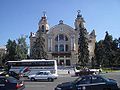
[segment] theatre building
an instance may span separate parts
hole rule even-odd
[[[70,66],[75,64],[78,63],[78,45],[79,31],[80,27],[79,26],[81,23],[81,27],[84,28],[85,28],[85,23],[84,19],[80,13],[79,10],[77,14],[77,15],[73,23],[74,23],[74,27],[72,27],[64,23],[63,20],[60,20],[58,24],[50,28],[49,27],[49,26],[46,15],[44,14],[41,18],[41,19],[38,24],[38,30],[42,30],[44,38],[45,38],[45,47],[48,57],[48,59],[53,59],[57,60],[58,65],[61,65]],[[88,37],[89,56],[90,60],[89,63],[91,62],[91,58],[94,57],[94,52],[96,39],[95,30],[92,30],[90,34],[88,31],[87,39]],[[36,38],[36,33],[31,32],[30,37],[30,55],[31,57],[33,53],[32,52],[33,47],[32,49],[32,47],[34,42]]]

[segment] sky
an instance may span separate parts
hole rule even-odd
[[[0,46],[6,45],[8,40],[9,39],[13,40],[17,40],[20,36],[25,35],[27,35],[27,43],[29,46],[29,40],[30,32],[36,32],[38,29],[38,23],[41,18],[43,15],[43,11],[46,11],[46,13],[48,21],[50,28],[58,24],[59,20],[63,20],[65,24],[66,24],[74,28],[74,22],[77,15],[77,11],[81,9],[81,13],[85,21],[85,26],[88,32],[90,32],[94,29],[96,33],[96,41],[103,40],[105,36],[105,32],[108,31],[109,34],[113,36],[113,39],[118,38],[120,37],[120,0],[0,0]]]

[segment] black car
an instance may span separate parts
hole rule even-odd
[[[21,75],[13,71],[9,71],[8,74],[13,77],[17,79],[20,79],[21,76],[19,76]]]
[[[82,76],[78,78],[74,81],[72,82],[68,82],[57,85],[58,86],[54,89],[56,90],[119,90],[117,84],[115,80],[106,78],[99,75],[85,75],[87,76]]]
[[[23,82],[23,81],[15,79],[16,78],[9,76],[11,77],[7,76],[0,76],[0,90],[23,90],[25,87],[24,83]]]
[[[21,75],[13,71],[7,71],[9,72],[5,71],[2,71],[0,74],[0,76],[3,76],[8,75],[13,77],[17,79],[20,79],[21,76],[19,76]]]

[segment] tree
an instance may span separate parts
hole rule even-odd
[[[97,66],[99,67],[99,66],[104,64],[105,57],[104,59],[105,56],[104,51],[105,53],[103,42],[103,40],[98,41],[100,42],[96,42],[95,47],[95,58]]]
[[[113,42],[112,48],[114,52],[113,56],[114,54],[114,57],[112,58],[115,63],[113,64],[116,66],[120,66],[120,46],[119,48],[120,42],[120,37],[119,39],[115,39]]]
[[[120,49],[119,47],[116,53],[116,60],[115,58],[117,66],[120,66]]]
[[[17,57],[19,60],[24,59],[28,58],[27,57],[28,49],[28,47],[26,43],[26,37],[23,36],[19,38],[18,41],[16,49],[17,51]]]
[[[2,56],[1,59],[1,63],[3,66],[6,60],[6,53],[0,55]]]
[[[43,37],[42,31],[40,30],[38,30],[36,38],[36,41],[34,43],[32,52],[33,54],[32,53],[32,58],[37,59],[47,59],[47,53],[45,51],[45,42],[44,44],[45,40]]]
[[[81,27],[80,25],[79,36],[78,46],[79,44],[78,56],[79,62],[82,66],[83,64],[83,67],[87,65],[89,60],[89,56],[88,43],[87,34],[87,30],[85,28],[81,28]]]
[[[4,54],[0,53],[0,67],[2,64],[2,62],[4,58]]]
[[[16,49],[17,45],[15,40],[13,40],[13,41],[9,39],[6,46],[7,50],[7,54],[6,54],[5,58],[7,61],[12,60],[17,60],[17,54]]]
[[[101,40],[97,43],[96,44],[95,53],[97,65],[101,65],[105,67],[110,67],[114,65],[116,61],[116,59],[115,61],[117,46],[116,48],[117,44],[115,39],[113,42],[113,39],[111,35],[109,35],[109,34],[106,30],[106,34],[104,40]]]
[[[119,57],[117,59],[119,66],[120,64],[120,37],[119,37],[118,41],[118,45],[117,48],[118,46],[117,53],[118,53],[116,57]]]
[[[111,35],[109,35],[109,34],[106,30],[106,33],[105,38],[103,42],[105,51],[105,56],[106,58],[104,62],[105,66],[112,66],[114,62],[112,58],[113,58],[114,52],[114,50],[112,48],[113,43],[113,39]]]
[[[27,48],[28,50],[27,45],[25,41],[27,39],[24,37],[22,37],[18,39],[18,43],[17,44],[15,40],[13,40],[13,41],[9,39],[6,46],[7,50],[7,52],[3,60],[3,63],[7,62],[5,61],[10,61],[10,60],[14,61],[15,60],[19,60],[27,58]]]

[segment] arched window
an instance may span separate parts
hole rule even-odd
[[[59,51],[64,51],[64,46],[65,45],[61,44],[59,49],[61,50]]]
[[[58,41],[58,34],[57,37],[56,36],[55,41]]]
[[[57,53],[58,49],[58,45],[55,45],[55,50]]]
[[[42,32],[44,32],[44,25],[42,25]]]
[[[57,40],[62,41],[68,41],[68,37],[67,36],[63,34],[60,34],[56,36],[55,41],[59,41]]]
[[[68,39],[66,35],[65,37],[65,41],[68,41]]]
[[[59,41],[64,40],[64,36],[65,35],[61,34],[59,36]]]

